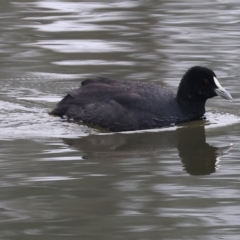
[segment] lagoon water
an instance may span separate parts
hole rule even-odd
[[[88,240],[99,239],[120,240],[133,239],[144,240],[161,239],[165,240],[192,239],[240,239],[240,182],[239,178],[240,166],[240,83],[239,79],[240,53],[240,3],[235,0],[202,1],[194,3],[188,0],[110,1],[82,1],[66,0],[56,1],[32,0],[14,1],[10,0],[1,2],[0,16],[0,151],[0,240],[19,239],[81,239]],[[112,134],[50,116],[49,112],[68,90],[77,87],[84,78],[99,75],[120,79],[128,79],[153,82],[175,91],[184,72],[193,65],[204,65],[214,70],[220,82],[233,95],[234,103],[218,98],[207,101],[206,120],[160,129]]]

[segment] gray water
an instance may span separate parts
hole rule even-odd
[[[240,236],[240,159],[240,115],[239,111],[240,101],[239,61],[240,57],[240,2],[235,0],[202,1],[194,3],[188,0],[162,1],[151,0],[147,1],[66,1],[11,1],[1,0],[0,15],[0,156],[0,239],[82,239],[86,240],[99,239],[119,240],[134,239],[142,240],[159,239],[225,239],[238,240]],[[175,91],[184,72],[193,65],[202,65],[213,69],[222,85],[231,93],[234,99],[233,103],[217,97],[207,102],[206,120],[163,129],[112,134],[50,116],[49,112],[68,90],[77,87],[84,78],[99,75],[115,78],[154,82]]]

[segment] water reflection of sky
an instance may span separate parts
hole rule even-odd
[[[6,1],[2,3],[0,10],[1,91],[0,95],[1,129],[0,159],[1,192],[0,205],[2,210],[0,214],[1,238],[52,236],[58,238],[62,236],[93,239],[97,237],[103,239],[179,239],[179,236],[188,239],[239,239],[239,225],[237,218],[239,203],[239,80],[239,2],[235,0],[231,1],[204,1],[192,3],[192,1],[80,1],[36,1]],[[95,129],[49,116],[48,112],[67,91],[80,85],[80,81],[89,76],[102,75],[118,79],[129,78],[134,80],[155,82],[176,91],[180,79],[187,68],[196,64],[208,66],[215,71],[220,82],[234,97],[233,103],[215,98],[207,102],[207,120],[168,128],[118,134],[102,133]],[[195,127],[201,131],[190,131]]]

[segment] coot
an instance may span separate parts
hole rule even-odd
[[[57,105],[57,106],[50,114],[62,117],[67,117],[83,123],[98,126],[115,132],[120,131],[124,131],[146,129],[158,128],[195,120],[202,119],[205,112],[205,103],[207,99],[214,97],[218,95],[225,99],[232,100],[231,95],[220,85],[214,72],[206,67],[194,66],[187,71],[182,78],[176,94],[156,84],[134,81],[128,81],[124,80],[120,81],[101,77],[87,79],[81,83],[81,87],[70,91]]]

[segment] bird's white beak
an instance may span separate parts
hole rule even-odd
[[[233,99],[229,92],[224,88],[222,87],[216,77],[212,78],[214,79],[215,84],[217,87],[218,88],[214,89],[215,93],[219,96],[223,98],[228,100],[233,101]]]

